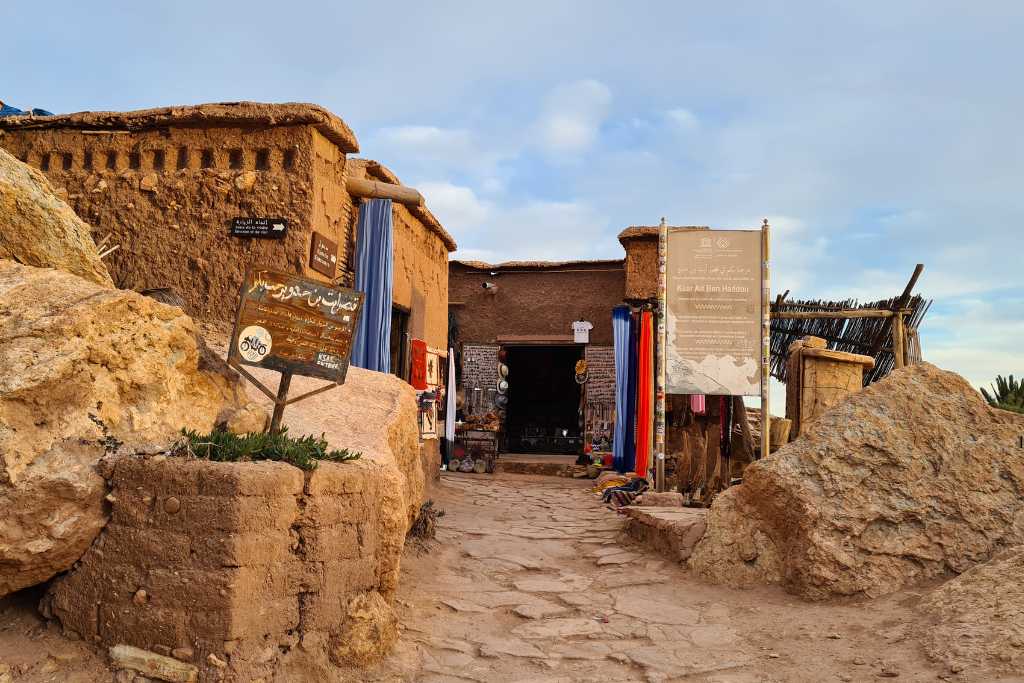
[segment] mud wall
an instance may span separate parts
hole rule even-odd
[[[624,247],[626,251],[625,266],[625,299],[635,301],[657,298],[658,278],[658,240],[657,235],[627,239],[622,241]]]
[[[507,336],[532,337],[559,336],[563,338],[559,343],[572,343],[572,322],[583,318],[595,325],[590,332],[590,344],[608,346],[613,344],[611,319],[613,308],[623,301],[625,278],[623,267],[583,265],[578,269],[566,266],[545,270],[501,271],[501,275],[491,276],[489,272],[452,262],[449,269],[449,296],[459,323],[461,339],[465,342],[492,344]],[[499,285],[496,294],[491,294],[481,286],[485,281]]]
[[[0,143],[18,158],[43,171],[80,216],[92,225],[97,243],[109,234],[108,246],[120,245],[105,261],[117,286],[132,289],[170,287],[185,300],[186,313],[205,320],[232,321],[243,272],[253,262],[323,280],[327,278],[308,268],[311,234],[314,229],[339,244],[339,273],[347,269],[351,251],[347,229],[351,221],[351,201],[338,183],[344,172],[344,155],[309,125],[265,127],[173,127],[144,131],[85,131],[55,128],[6,131]],[[230,220],[236,217],[283,217],[289,221],[288,235],[282,241],[229,237]]]
[[[413,338],[423,339],[430,346],[437,349],[446,349],[448,344],[448,250],[439,237],[425,226],[402,205],[395,203],[393,207],[394,231],[393,301],[395,305],[402,306],[410,311],[410,332]]]
[[[131,456],[109,465],[111,521],[78,566],[52,586],[43,606],[70,633],[104,647],[123,643],[192,663],[200,669],[200,680],[269,680],[299,644],[313,656],[332,658],[336,664],[365,662],[390,647],[397,631],[389,605],[397,576],[397,557],[382,551],[382,537],[391,533],[379,510],[386,478],[373,477],[362,463],[325,463],[308,475],[284,463],[222,463],[166,457],[142,458]],[[374,642],[366,642],[364,629],[352,628],[372,613]]]

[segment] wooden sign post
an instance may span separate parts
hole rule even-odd
[[[361,310],[363,295],[353,290],[333,287],[293,275],[260,268],[253,268],[247,271],[241,290],[239,306],[228,352],[227,363],[264,393],[275,405],[270,431],[278,434],[286,406],[343,384],[347,375],[354,334]],[[297,397],[288,398],[291,380],[294,374],[325,379],[331,383]],[[243,367],[250,366],[279,371],[281,376],[277,392],[273,392]]]

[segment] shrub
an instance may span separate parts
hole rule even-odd
[[[991,406],[1024,414],[1024,382],[1017,381],[1012,374],[1008,378],[997,376],[995,384],[991,386],[992,390],[991,395],[983,386],[980,390],[984,397]]]
[[[320,461],[341,462],[358,459],[362,454],[344,449],[328,450],[328,444],[323,434],[319,438],[309,435],[297,438],[290,437],[287,433],[287,428],[283,428],[278,434],[254,433],[238,435],[225,431],[215,430],[208,434],[202,434],[189,430],[182,430],[183,438],[173,450],[172,455],[188,456],[222,462],[240,462],[268,460],[285,462],[305,470],[314,470]]]

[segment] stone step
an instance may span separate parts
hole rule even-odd
[[[676,507],[628,506],[621,509],[627,517],[624,532],[635,540],[657,551],[673,561],[682,563],[688,559],[697,543],[702,539],[706,529],[706,509]]]

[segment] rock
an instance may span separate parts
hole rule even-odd
[[[527,639],[536,639],[555,640],[577,636],[584,636],[601,633],[602,629],[600,624],[592,619],[568,617],[570,618],[557,618],[525,623],[512,629],[511,634]]]
[[[170,496],[164,500],[163,508],[169,514],[175,514],[179,512],[181,508],[180,500],[174,496]]]
[[[706,533],[689,560],[691,568],[708,580],[742,586],[780,582],[790,591],[810,599],[855,595],[878,596],[916,582],[963,571],[1008,546],[1024,543],[1024,453],[1016,444],[1024,429],[1024,416],[991,408],[963,378],[924,363],[896,371],[823,414],[798,438],[767,459],[748,466],[743,483],[719,494],[709,511]]]
[[[135,593],[133,597],[133,603],[139,606],[145,605],[148,601],[148,596],[147,592],[143,589],[138,589]]]
[[[615,611],[622,614],[650,623],[682,625],[697,625],[700,621],[700,613],[696,610],[666,603],[660,596],[661,591],[645,587],[625,588],[616,592]]]
[[[377,591],[358,595],[349,603],[348,616],[339,633],[331,642],[330,658],[337,665],[348,664],[356,666],[366,666],[379,660],[391,649],[398,637],[398,620],[389,603]]]
[[[603,556],[597,559],[596,563],[598,566],[617,565],[621,565],[630,563],[642,557],[634,553],[626,552],[621,552],[615,554]]]
[[[514,613],[525,618],[532,619],[542,619],[563,614],[567,612],[568,608],[553,602],[538,599],[532,602],[516,606],[513,610]]]
[[[173,683],[193,683],[198,680],[198,669],[193,665],[187,664],[174,659],[134,647],[122,644],[110,647],[109,654],[112,667],[118,669],[126,669],[139,672],[149,677]]]
[[[239,379],[201,368],[194,324],[183,312],[132,292],[108,288],[59,270],[39,269],[0,259],[0,387],[0,509],[7,511],[0,520],[0,596],[47,580],[79,559],[105,524],[104,497],[107,492],[97,466],[104,454],[120,447],[142,451],[165,447],[183,427],[209,431],[225,410],[236,409],[246,401]]]
[[[255,185],[257,178],[257,174],[253,171],[244,171],[236,177],[234,182],[237,189],[243,191],[251,190]]]
[[[449,598],[440,601],[456,612],[483,613],[487,612],[489,610],[484,607],[467,601],[454,598]]]
[[[634,505],[643,506],[670,507],[682,507],[684,502],[683,494],[676,492],[655,492],[649,491],[640,495],[634,503]]]
[[[156,193],[158,185],[159,179],[158,175],[155,173],[150,173],[143,176],[142,177],[139,182],[139,189],[147,192]]]
[[[67,204],[56,196],[51,185],[42,173],[17,160],[0,148],[0,250],[0,259],[13,259],[22,264],[43,268],[56,268],[76,275],[103,287],[114,287],[106,268],[100,259],[88,224],[82,221]]]
[[[1008,673],[1024,675],[1024,547],[1017,547],[999,555],[988,562],[978,565],[939,587],[921,601],[917,608],[934,620],[934,625],[919,632],[925,651],[933,660],[945,663],[954,674],[963,671],[966,663],[976,667],[992,667]]]
[[[171,653],[174,658],[183,661],[191,661],[194,657],[194,652],[192,648],[187,646],[173,649]]]
[[[513,582],[515,587],[519,591],[530,593],[559,593],[576,592],[584,590],[590,586],[591,579],[580,575],[568,574],[558,578],[550,577],[531,577]]]
[[[227,430],[235,434],[246,434],[263,432],[269,428],[269,413],[254,402],[250,402],[230,416],[225,424]]]
[[[227,667],[227,662],[217,657],[214,653],[210,653],[207,658],[207,662],[212,666],[216,668],[223,669]]]
[[[505,656],[542,659],[546,657],[545,653],[536,646],[519,639],[511,638],[504,638],[500,639],[488,639],[480,642],[480,657],[497,658]]]

